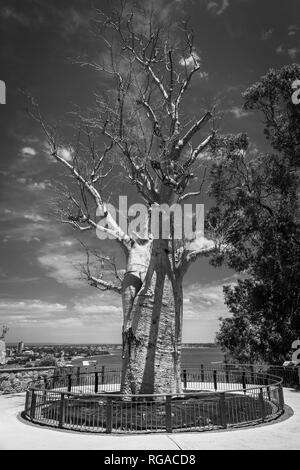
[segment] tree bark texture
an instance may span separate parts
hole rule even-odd
[[[172,272],[167,240],[155,240],[141,244],[136,243],[129,256],[123,286],[123,311],[124,315],[123,336],[123,356],[121,392],[125,394],[140,394],[169,393],[176,394],[181,392],[181,347],[182,325],[182,282],[181,277]]]

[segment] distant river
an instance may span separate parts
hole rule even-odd
[[[200,347],[198,348],[183,348],[182,353],[182,365],[186,367],[188,366],[192,367],[201,364],[208,364],[214,362],[223,362],[224,358],[224,353],[218,348],[210,347]],[[93,356],[88,358],[84,358],[84,360],[97,360],[97,365],[101,366],[106,365],[118,367],[121,367],[121,350],[111,349],[113,350],[109,350],[110,355],[103,355]],[[80,365],[83,359],[75,359],[71,362],[75,365]]]

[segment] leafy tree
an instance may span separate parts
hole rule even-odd
[[[57,366],[57,360],[54,355],[48,354],[40,361],[39,366],[39,367],[50,366]]]
[[[300,107],[293,104],[291,100],[293,82],[300,77],[300,65],[294,64],[278,70],[271,70],[257,83],[248,89],[244,94],[246,110],[258,110],[264,118],[264,132],[271,147],[277,153],[258,154],[250,150],[246,136],[244,136],[244,148],[237,151],[231,144],[234,139],[221,140],[215,145],[221,157],[214,165],[212,170],[213,180],[211,191],[216,198],[218,205],[210,212],[210,221],[213,225],[218,222],[225,232],[231,247],[227,254],[215,257],[213,261],[216,264],[225,262],[242,274],[236,286],[226,286],[224,290],[226,303],[233,316],[223,319],[217,338],[223,349],[230,353],[233,359],[244,362],[262,361],[273,362],[282,362],[286,357],[290,349],[292,340],[300,334],[300,248],[299,225],[299,189]]]

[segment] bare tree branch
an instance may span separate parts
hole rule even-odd
[[[47,138],[51,154],[56,160],[65,166],[82,187],[88,192],[93,199],[100,213],[106,220],[108,228],[95,224],[88,216],[84,221],[89,223],[90,225],[99,230],[105,232],[113,237],[121,243],[127,248],[129,247],[131,240],[129,236],[123,232],[109,212],[99,193],[94,184],[83,176],[75,166],[75,160],[72,164],[65,159],[60,154],[59,147],[53,134],[43,118],[37,105],[35,105],[34,108],[29,111],[32,118],[39,122]],[[83,229],[75,221],[69,220],[75,228]],[[83,200],[84,198],[84,193],[82,192]],[[74,204],[78,206],[78,202]],[[74,197],[72,202],[75,202]]]
[[[92,287],[95,287],[101,290],[105,291],[110,290],[120,294],[122,293],[121,285],[118,285],[103,279],[103,272],[97,276],[91,273],[91,261],[90,250],[86,245],[81,242],[86,254],[86,265],[82,267],[82,272],[85,276]],[[103,262],[105,261],[109,263],[113,267],[116,278],[121,282],[121,278],[119,276],[115,263],[107,257],[103,257],[98,254],[96,256],[101,263],[101,268],[103,268]]]

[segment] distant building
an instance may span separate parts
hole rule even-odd
[[[26,356],[33,356],[34,355],[34,351],[30,350],[25,350],[23,354]]]
[[[23,351],[24,347],[24,341],[23,343],[22,341],[18,343],[18,347],[17,351],[20,355]]]

